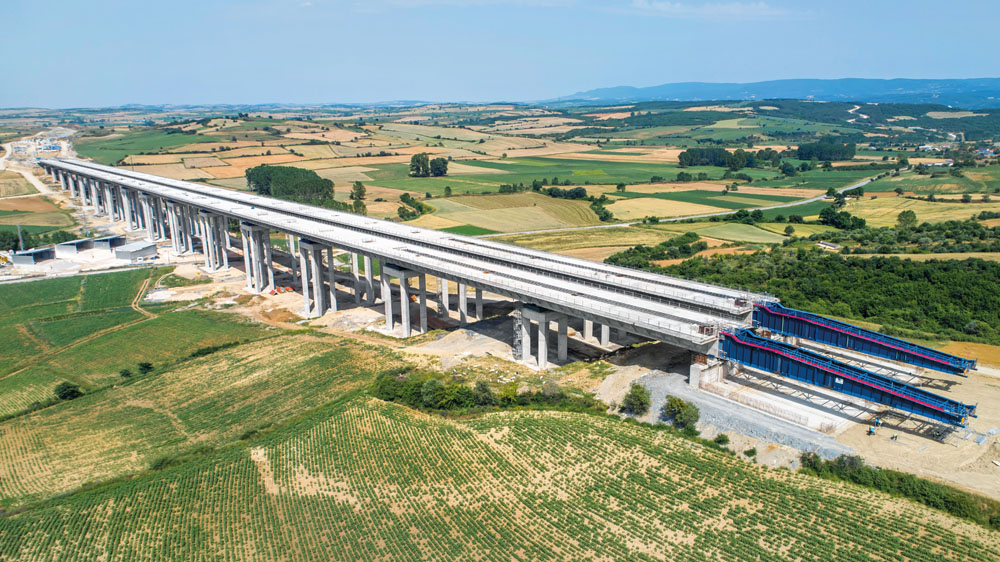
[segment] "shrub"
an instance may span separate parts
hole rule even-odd
[[[666,420],[672,420],[675,426],[682,429],[693,427],[700,417],[700,413],[696,405],[673,396],[668,396],[666,402],[661,410],[661,417]]]
[[[633,383],[630,389],[624,398],[620,407],[620,411],[624,413],[636,416],[645,414],[649,409],[651,400],[649,390],[640,384]]]
[[[720,433],[713,439],[714,443],[720,446],[725,446],[729,444],[730,440],[728,435]]]
[[[475,397],[475,403],[479,406],[492,406],[497,404],[497,399],[487,383],[483,381],[477,381],[473,390]]]
[[[132,372],[128,369],[121,369],[119,372],[120,376],[124,379],[128,379],[132,377]]]
[[[757,451],[756,448],[751,448],[749,449],[744,451],[744,455],[751,458],[755,457],[757,455]]]
[[[149,362],[139,362],[138,365],[138,371],[142,374],[146,374],[150,372],[154,369],[153,364]]]
[[[423,406],[429,408],[436,408],[441,406],[445,401],[445,388],[442,382],[436,379],[429,379],[421,386],[421,398]]]
[[[65,381],[56,386],[54,390],[56,397],[60,400],[71,400],[79,397],[83,395],[83,393],[78,385]]]

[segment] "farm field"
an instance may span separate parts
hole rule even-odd
[[[50,231],[60,228],[67,228],[76,224],[69,211],[61,209],[47,198],[39,196],[33,197],[16,197],[5,199],[0,199],[0,230],[7,230],[16,231],[16,225],[21,225],[21,229],[33,234]]]
[[[99,393],[92,394],[5,422],[0,439],[0,502],[7,510],[71,490],[89,481],[102,480],[145,470],[154,460],[198,447],[212,447],[238,440],[245,432],[261,429],[325,403],[371,380],[373,375],[402,364],[390,351],[327,337],[294,335],[269,338],[213,353]]]
[[[0,285],[0,298],[6,305],[0,316],[0,416],[14,414],[27,408],[34,402],[43,402],[51,398],[54,387],[62,381],[70,381],[87,390],[95,390],[118,380],[118,370],[125,368],[134,369],[138,362],[147,360],[160,367],[181,359],[196,348],[258,338],[268,333],[267,327],[253,325],[233,315],[196,309],[178,312],[162,311],[157,317],[147,318],[129,306],[143,282],[149,275],[160,275],[169,270],[140,269],[120,272]],[[103,332],[85,345],[75,346],[76,342]]]
[[[535,193],[523,193],[480,196],[454,197],[445,199],[432,199],[426,202],[436,209],[431,217],[419,219],[412,224],[431,228],[455,228],[464,225],[495,232],[511,232],[601,224],[587,202],[554,198]],[[434,222],[442,219],[448,223]]]
[[[844,209],[852,214],[866,219],[869,226],[877,227],[882,226],[894,226],[899,213],[905,210],[911,210],[915,212],[919,223],[928,222],[940,222],[950,220],[965,220],[983,211],[1000,212],[1000,201],[986,203],[976,202],[972,203],[950,202],[931,202],[892,196],[883,196],[875,199],[865,198],[849,201]]]
[[[35,193],[38,191],[20,174],[5,170],[0,170],[0,198],[10,197]]]
[[[554,252],[608,247],[621,248],[642,244],[653,245],[677,236],[677,232],[670,232],[647,226],[636,225],[632,226],[532,234],[513,235],[493,238],[494,241],[509,243],[540,250]]]
[[[697,222],[695,223],[666,223],[652,226],[654,228],[670,232],[682,233],[692,231],[702,236],[735,242],[770,244],[783,242],[786,238],[784,235],[753,225],[731,222]]]
[[[778,223],[759,223],[753,226],[778,234],[784,235],[784,231],[789,225],[795,229],[794,236],[806,237],[815,234],[834,231],[837,230],[833,227],[819,224],[800,224]]]
[[[987,561],[993,558],[997,538],[987,530],[920,506],[851,486],[764,468],[655,430],[591,415],[527,411],[497,413],[463,421],[446,420],[360,396],[332,403],[285,430],[184,464],[50,502],[0,520],[0,556],[25,560],[48,560],[57,544],[61,556],[77,559],[104,552],[108,559],[210,559],[244,560],[280,557],[287,559],[510,560],[512,552],[531,560],[664,559],[718,560],[769,559],[825,560],[852,558],[861,549],[880,559]]]
[[[872,185],[870,191],[892,192],[898,187],[906,193],[921,195],[928,195],[932,193],[938,195],[969,193],[993,193],[1000,188],[1000,167],[996,166],[963,170],[963,176],[958,177],[945,174],[935,178],[928,175],[920,175],[913,172],[905,172],[896,177],[884,179]]]

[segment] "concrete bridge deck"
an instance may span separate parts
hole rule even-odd
[[[86,205],[137,227],[145,225],[151,238],[201,238],[208,253],[229,245],[226,229],[206,219],[201,214],[242,221],[248,228],[282,232],[299,238],[313,252],[313,245],[351,252],[356,273],[357,256],[377,260],[398,276],[434,275],[440,279],[458,283],[463,292],[468,287],[508,297],[551,313],[579,318],[601,324],[602,331],[611,328],[666,342],[700,353],[710,353],[716,344],[719,330],[749,327],[754,303],[773,300],[767,296],[648,273],[437,231],[241,192],[161,177],[75,160],[43,160],[40,164]],[[314,263],[315,256],[302,257],[303,289],[306,294],[311,279],[314,295],[305,294],[306,310],[326,311],[320,290],[324,278]],[[269,240],[264,252],[246,251],[249,288],[254,267],[272,268]],[[186,214],[168,210],[180,206],[194,212],[202,222],[180,219]],[[224,250],[216,250],[211,266],[223,266],[229,263]],[[355,274],[355,292],[366,283]],[[335,308],[335,290],[326,298]],[[391,316],[391,302],[386,311]]]

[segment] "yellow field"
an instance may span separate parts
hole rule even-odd
[[[437,209],[433,215],[463,224],[467,224],[500,232],[512,232],[599,224],[599,220],[586,202],[552,198],[534,193],[519,193],[482,196],[466,196],[433,200],[428,203]]]
[[[653,198],[630,198],[616,202],[606,207],[613,213],[616,218],[623,220],[637,220],[649,216],[654,216],[667,218],[672,217],[695,215],[724,211],[726,209],[698,204]]]
[[[134,165],[157,164],[162,164],[181,163],[184,157],[195,157],[201,155],[173,154],[157,154],[153,155],[130,155],[124,159],[125,164]]]
[[[306,158],[312,159],[331,158],[338,157],[331,149],[330,145],[322,144],[324,145],[300,145],[290,146],[289,149],[301,154]]]
[[[1000,212],[1000,202],[966,204],[960,203],[931,202],[895,197],[880,197],[876,199],[865,199],[849,201],[845,209],[852,214],[864,218],[868,221],[869,226],[890,226],[895,225],[897,215],[904,210],[913,210],[916,214],[918,223],[927,222],[940,222],[950,220],[964,220],[982,211],[989,211]]]
[[[615,252],[638,244],[654,245],[677,236],[677,233],[661,230],[646,226],[634,226],[632,227],[619,227],[521,235],[514,235],[497,238],[495,240],[540,250],[561,252],[595,250],[616,248]]]
[[[229,165],[215,156],[203,156],[201,157],[196,157],[184,158],[183,162],[186,168],[201,168],[223,166]]]
[[[976,343],[964,342],[950,342],[943,346],[935,346],[942,351],[959,356],[978,360],[982,364],[995,367],[1000,367],[1000,346]]]
[[[7,197],[31,194],[37,191],[23,176],[15,172],[0,170],[0,197]]]
[[[5,225],[23,224],[27,223],[33,225],[63,227],[72,226],[74,223],[73,219],[67,214],[62,212],[49,212],[47,213],[32,213],[29,215],[16,214],[18,215],[0,215],[0,224]]]
[[[216,175],[214,171],[210,172],[210,170],[223,170],[229,167],[220,167],[203,170],[188,168],[182,163],[175,163],[173,164],[137,165],[130,168],[137,172],[152,174],[180,180],[188,180],[199,179],[209,177]]]
[[[316,173],[322,177],[329,179],[335,182],[338,186],[347,183],[351,183],[355,181],[369,182],[372,179],[364,173],[374,171],[374,168],[358,166],[349,167],[329,168],[315,169]],[[398,194],[398,190],[393,190]]]

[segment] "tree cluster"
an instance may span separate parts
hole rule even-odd
[[[427,153],[420,153],[412,156],[410,162],[410,175],[416,177],[439,177],[447,174],[448,161],[444,158],[438,158],[430,159]]]

